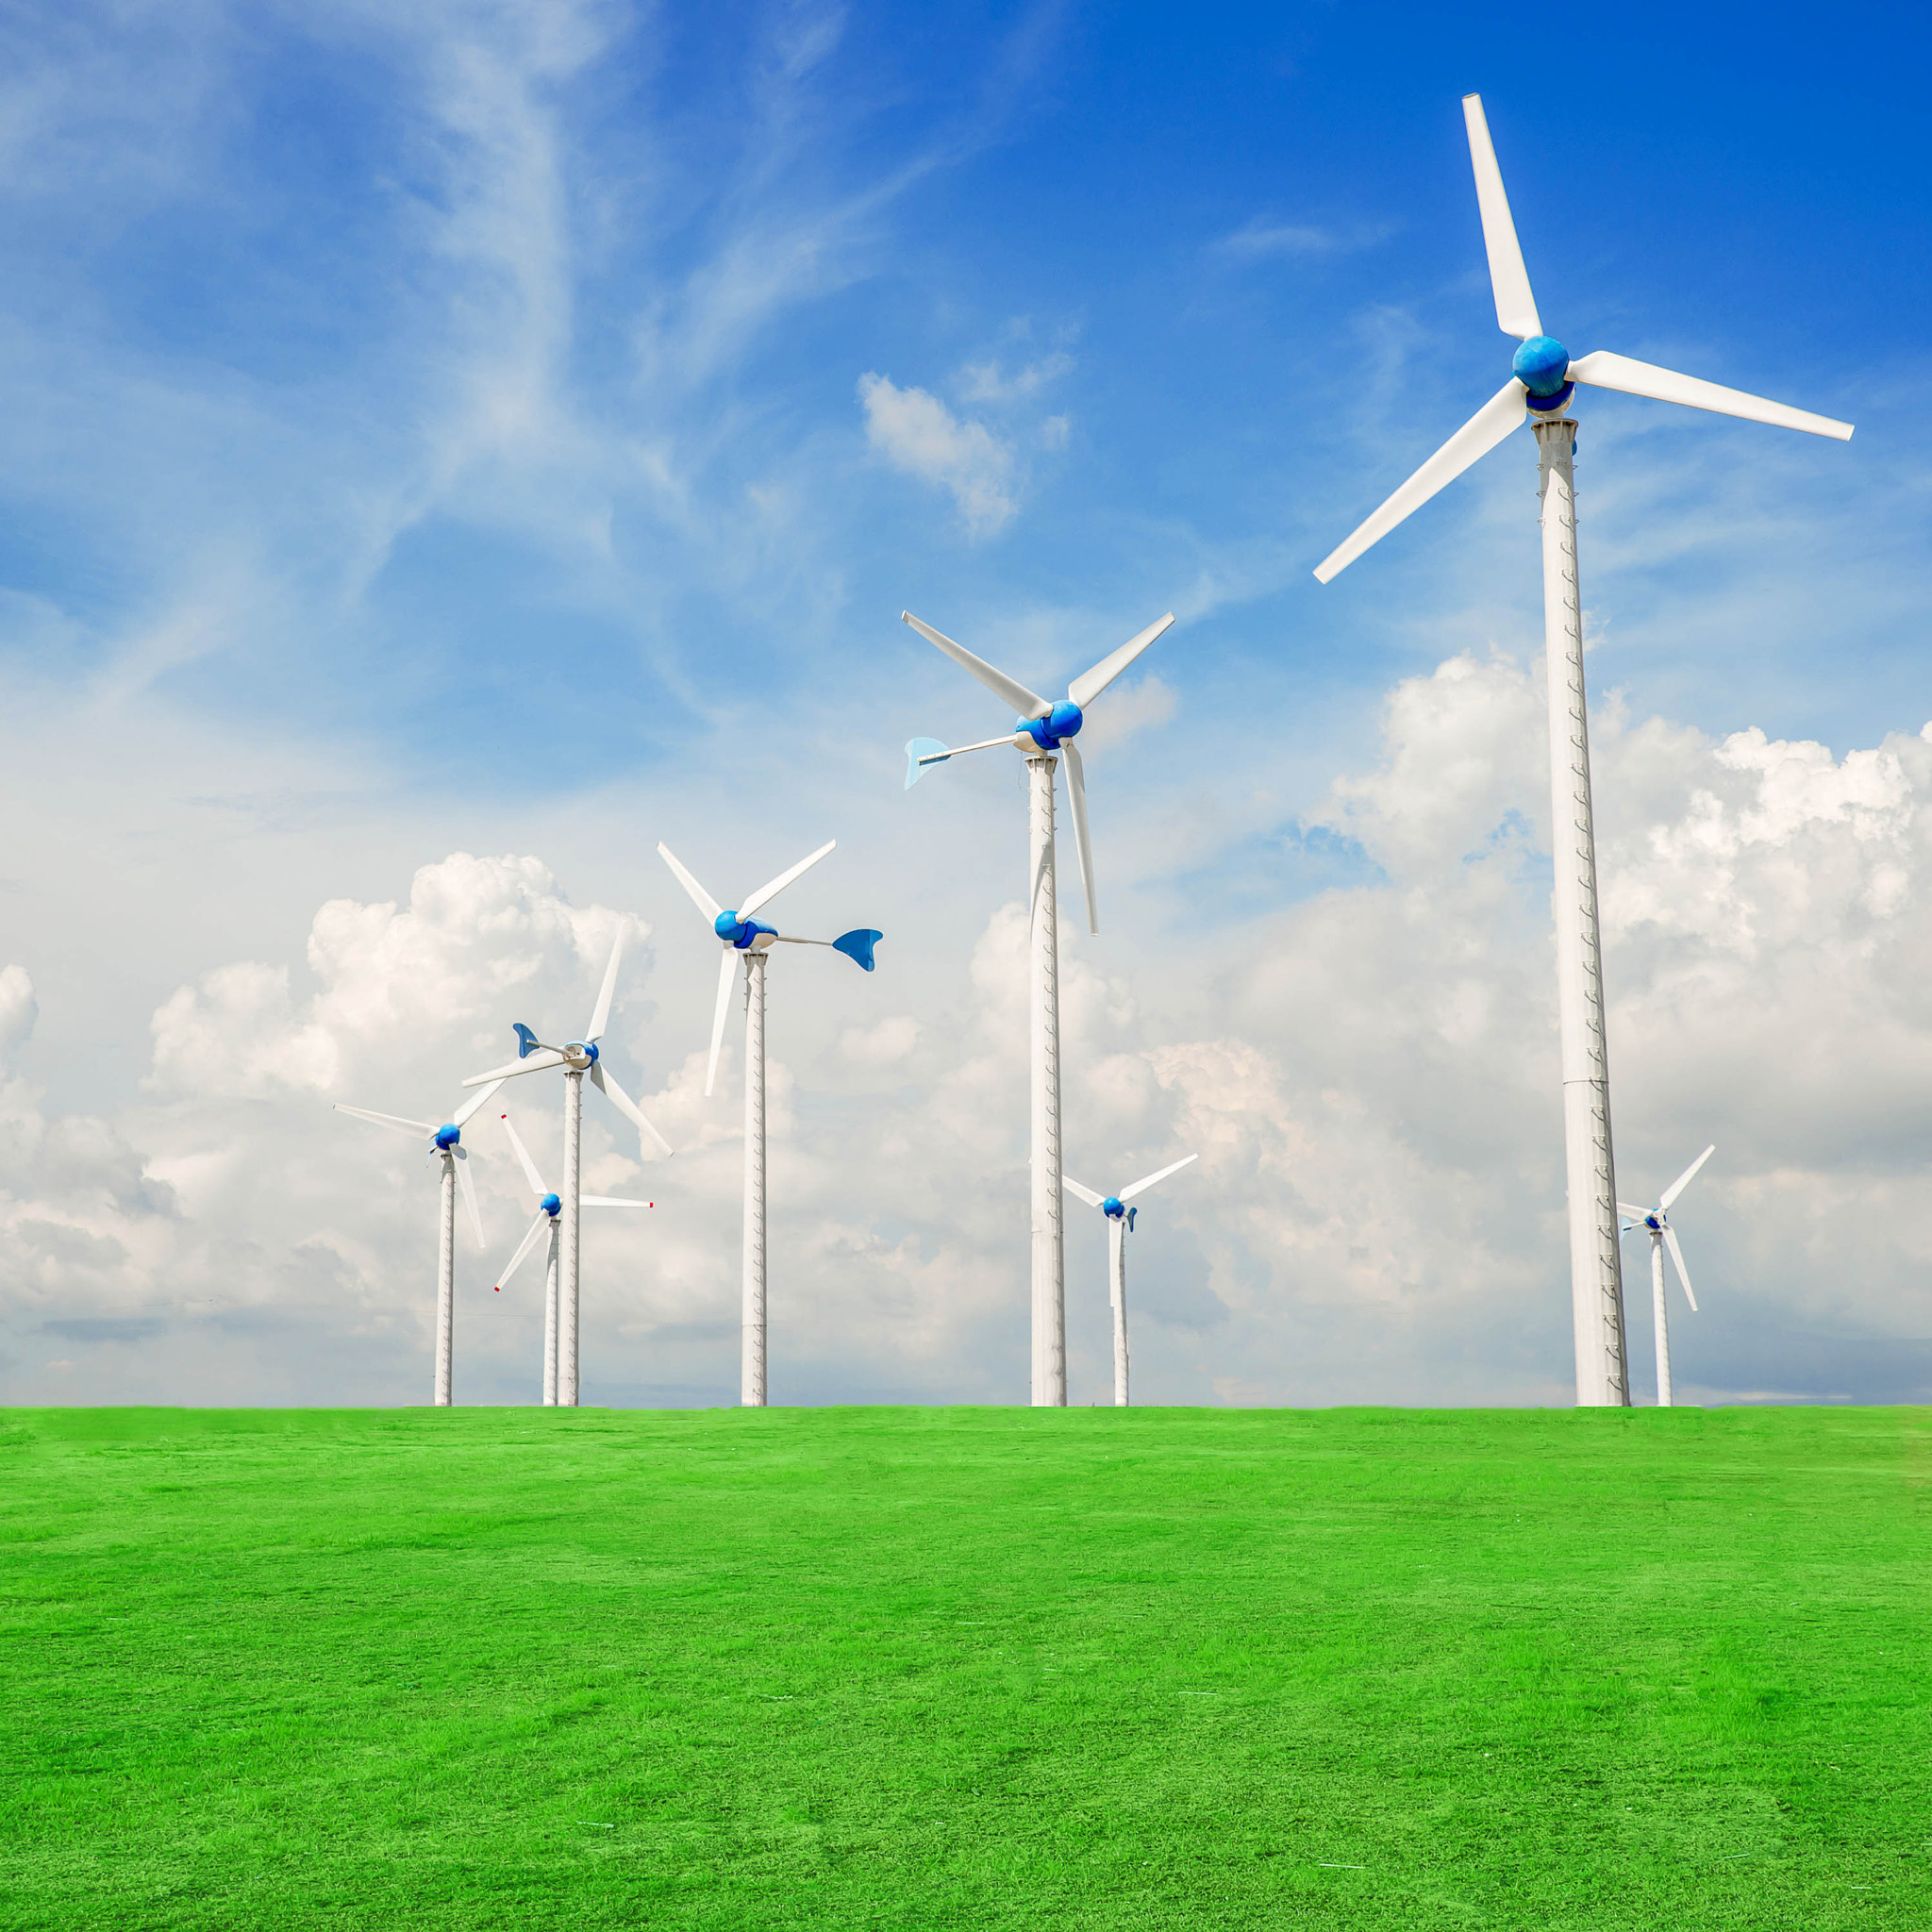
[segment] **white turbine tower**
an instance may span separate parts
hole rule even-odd
[[[908,790],[926,768],[966,752],[1010,745],[1024,754],[1029,774],[1029,924],[1031,969],[1029,988],[1031,1228],[1031,1400],[1034,1406],[1065,1407],[1067,1394],[1065,1357],[1063,1208],[1060,1157],[1055,789],[1055,766],[1064,758],[1076,852],[1091,933],[1098,934],[1097,905],[1081,758],[1073,739],[1082,727],[1086,709],[1175,621],[1169,612],[1071,683],[1067,699],[1058,703],[1042,697],[906,611],[901,618],[1018,713],[1013,730],[993,739],[950,749],[936,741],[916,738],[908,743]]]
[[[499,1117],[536,1201],[537,1216],[493,1286],[497,1293],[507,1285],[541,1235],[547,1234],[542,1406],[557,1406],[558,1380],[559,1263],[561,1197],[546,1186],[506,1111]],[[617,1197],[580,1195],[579,1208],[650,1208],[656,1204]]]
[[[870,973],[874,967],[873,948],[884,936],[873,928],[855,929],[828,941],[784,935],[752,916],[836,846],[831,840],[729,910],[720,905],[660,841],[658,852],[723,945],[705,1091],[712,1092],[734,980],[742,962],[746,1015],[744,1174],[741,1326],[741,1403],[748,1407],[767,1406],[765,1036],[766,957],[774,943],[814,945],[840,951]]]
[[[519,1074],[562,1067],[565,1075],[563,1184],[560,1193],[561,1236],[559,1260],[558,1406],[577,1407],[579,1395],[579,1220],[581,1168],[580,1136],[583,1079],[586,1075],[640,1130],[641,1154],[646,1158],[645,1135],[668,1157],[673,1149],[605,1068],[597,1043],[608,1024],[623,944],[621,932],[613,948],[590,1025],[582,1038],[560,1046],[545,1045],[527,1025],[513,1024],[519,1041],[519,1060],[465,1080],[464,1086],[479,1086]]]
[[[485,1235],[460,1135],[462,1125],[492,1096],[500,1080],[469,1100],[441,1126],[335,1103],[335,1109],[427,1142],[425,1159],[441,1159],[441,1189],[437,1327],[433,1401],[436,1406],[451,1406],[453,1387],[455,1195],[458,1177],[479,1248],[485,1244]]]
[[[1315,570],[1324,584],[1526,420],[1532,424],[1540,448],[1542,553],[1555,853],[1555,903],[1577,1402],[1584,1406],[1628,1406],[1629,1396],[1616,1213],[1572,474],[1576,423],[1564,412],[1578,383],[1843,440],[1853,426],[1602,350],[1573,359],[1562,345],[1542,331],[1480,101],[1472,93],[1462,101],[1497,317],[1504,333],[1521,339],[1507,383]]]
[[[1063,1184],[1080,1199],[1102,1210],[1108,1223],[1110,1252],[1110,1299],[1113,1320],[1115,1406],[1129,1407],[1129,1368],[1125,1287],[1124,1235],[1133,1231],[1138,1210],[1124,1205],[1160,1181],[1199,1158],[1191,1154],[1105,1198],[1067,1176]]]
[[[1676,1233],[1668,1222],[1668,1210],[1715,1150],[1708,1146],[1663,1193],[1657,1208],[1647,1210],[1618,1202],[1619,1212],[1631,1220],[1622,1230],[1624,1234],[1641,1226],[1651,1239],[1651,1268],[1658,1407],[1672,1407],[1673,1399],[1666,1312],[1663,1253],[1666,1246],[1692,1312],[1698,1309]]]

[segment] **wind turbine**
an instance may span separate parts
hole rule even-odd
[[[1672,1407],[1672,1385],[1666,1314],[1663,1253],[1666,1246],[1692,1312],[1698,1311],[1694,1294],[1675,1231],[1668,1222],[1668,1210],[1715,1150],[1708,1145],[1663,1193],[1657,1208],[1648,1210],[1618,1202],[1619,1212],[1631,1222],[1620,1231],[1625,1233],[1641,1226],[1651,1239],[1651,1266],[1658,1407]]]
[[[580,1138],[583,1079],[586,1075],[640,1130],[640,1152],[646,1157],[645,1135],[668,1157],[673,1149],[605,1068],[597,1044],[608,1024],[623,946],[623,933],[618,934],[591,1022],[583,1037],[560,1046],[546,1045],[522,1023],[512,1024],[519,1041],[519,1060],[465,1080],[465,1087],[497,1083],[514,1075],[562,1067],[565,1078],[563,1186],[560,1193],[558,1406],[578,1405]]]
[[[1118,1407],[1129,1406],[1129,1373],[1125,1290],[1124,1236],[1133,1230],[1138,1210],[1124,1206],[1151,1187],[1199,1158],[1191,1154],[1122,1190],[1117,1195],[1102,1196],[1066,1176],[1064,1186],[1091,1206],[1099,1208],[1108,1219],[1110,1249],[1110,1299],[1113,1316],[1115,1400]]]
[[[1542,331],[1479,96],[1470,94],[1463,108],[1498,324],[1505,334],[1521,339],[1506,385],[1314,571],[1324,584],[1526,420],[1540,446],[1542,557],[1555,851],[1555,904],[1575,1363],[1578,1406],[1628,1406],[1629,1396],[1608,1094],[1573,478],[1575,421],[1564,413],[1578,383],[1843,440],[1853,435],[1852,425],[1601,350],[1572,359],[1564,346]]]
[[[501,1292],[541,1234],[548,1233],[546,1274],[542,1406],[557,1406],[558,1376],[559,1236],[562,1203],[560,1195],[547,1188],[506,1111],[499,1117],[536,1199],[537,1214],[524,1239],[498,1277],[493,1291]],[[579,1197],[579,1208],[651,1208],[655,1203],[592,1195]]]
[[[1029,891],[1030,976],[1029,980],[1031,1229],[1031,1401],[1034,1406],[1065,1407],[1067,1394],[1065,1356],[1063,1210],[1060,1151],[1055,791],[1055,766],[1064,758],[1072,820],[1091,932],[1098,934],[1097,905],[1081,757],[1072,741],[1083,726],[1085,710],[1175,621],[1171,611],[1070,683],[1068,698],[1058,703],[1042,697],[906,611],[901,618],[1018,713],[1013,730],[995,738],[951,749],[930,739],[913,739],[908,745],[908,790],[929,767],[967,752],[1009,745],[1023,752],[1029,774],[1030,879]]]
[[[774,943],[819,945],[841,952],[870,973],[874,969],[874,947],[884,934],[870,928],[855,929],[828,941],[780,934],[752,916],[836,847],[832,840],[758,890],[736,908],[723,908],[661,841],[657,849],[723,945],[705,1091],[712,1092],[733,985],[741,959],[746,1017],[744,1174],[741,1329],[741,1404],[762,1407],[767,1402],[765,1033],[765,970],[768,952]]]
[[[455,1194],[459,1176],[466,1207],[480,1249],[486,1241],[474,1186],[468,1169],[468,1153],[460,1144],[461,1126],[491,1098],[502,1082],[498,1080],[460,1107],[450,1121],[439,1125],[335,1103],[334,1109],[425,1141],[425,1159],[441,1159],[437,1330],[433,1403],[437,1406],[452,1405],[453,1364]]]

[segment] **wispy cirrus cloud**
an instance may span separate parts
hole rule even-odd
[[[1376,245],[1395,232],[1392,225],[1368,225],[1343,228],[1312,224],[1285,222],[1259,215],[1210,244],[1215,255],[1242,263],[1273,258],[1311,259],[1357,252]]]

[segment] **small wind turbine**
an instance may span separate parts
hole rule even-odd
[[[1463,107],[1497,319],[1504,334],[1522,339],[1505,387],[1314,570],[1324,584],[1526,420],[1540,443],[1542,555],[1555,853],[1555,908],[1577,1402],[1584,1406],[1628,1406],[1629,1396],[1609,1109],[1573,477],[1575,421],[1563,413],[1579,383],[1842,440],[1854,434],[1851,425],[1602,350],[1576,358],[1542,331],[1479,96],[1470,94]]]
[[[1083,728],[1085,709],[1175,621],[1169,612],[1071,683],[1067,699],[1058,703],[1042,697],[910,614],[901,618],[1018,713],[1013,730],[995,738],[951,749],[931,739],[913,739],[908,746],[907,790],[930,767],[966,752],[1008,745],[1023,752],[1029,774],[1030,880],[1029,894],[1030,977],[1029,981],[1031,1229],[1031,1400],[1034,1406],[1065,1406],[1067,1397],[1065,1357],[1063,1211],[1060,1158],[1055,788],[1055,766],[1064,758],[1072,820],[1091,932],[1098,934],[1097,904],[1081,757],[1072,739]]]
[[[1713,1145],[1707,1147],[1663,1193],[1657,1208],[1648,1210],[1619,1202],[1619,1213],[1630,1219],[1623,1233],[1641,1227],[1650,1235],[1652,1283],[1658,1407],[1671,1407],[1673,1399],[1666,1312],[1663,1253],[1666,1246],[1692,1312],[1698,1309],[1676,1233],[1668,1222],[1668,1210],[1715,1150]]]
[[[448,1123],[438,1125],[335,1103],[335,1109],[426,1141],[425,1158],[441,1160],[437,1331],[433,1402],[437,1406],[451,1406],[453,1380],[455,1192],[458,1177],[479,1248],[484,1245],[485,1237],[474,1186],[468,1169],[468,1153],[460,1144],[460,1129],[503,1083],[499,1080],[465,1103]]]
[[[838,950],[871,973],[874,969],[874,947],[884,935],[870,927],[850,931],[832,941],[807,940],[781,934],[752,916],[836,846],[831,840],[746,898],[737,909],[723,908],[661,841],[658,850],[723,945],[705,1091],[712,1092],[734,980],[741,959],[746,1017],[744,1174],[741,1331],[741,1404],[748,1407],[767,1406],[765,1037],[765,958],[774,943],[817,945]]]
[[[1129,1406],[1129,1372],[1125,1289],[1124,1237],[1134,1229],[1138,1210],[1124,1205],[1161,1180],[1198,1158],[1191,1154],[1120,1191],[1118,1195],[1102,1196],[1066,1176],[1064,1186],[1090,1205],[1100,1208],[1108,1219],[1110,1249],[1110,1299],[1113,1316],[1115,1400],[1118,1407]]]
[[[506,1286],[541,1235],[548,1232],[546,1275],[542,1406],[557,1406],[558,1373],[559,1238],[562,1200],[557,1192],[547,1188],[506,1111],[499,1116],[536,1201],[537,1214],[525,1236],[496,1280],[494,1292]],[[656,1204],[629,1199],[591,1195],[579,1197],[579,1208],[650,1208]]]
[[[544,1045],[530,1028],[517,1022],[512,1027],[519,1040],[519,1060],[465,1080],[465,1087],[496,1083],[514,1075],[562,1067],[565,1079],[563,1185],[560,1194],[561,1238],[559,1263],[558,1405],[575,1407],[578,1402],[580,1143],[582,1086],[585,1075],[640,1129],[641,1154],[647,1158],[645,1135],[668,1157],[674,1150],[604,1067],[597,1043],[608,1024],[623,944],[621,932],[614,945],[591,1023],[582,1039],[558,1046]]]

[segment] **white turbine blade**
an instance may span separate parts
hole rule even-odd
[[[1502,330],[1524,341],[1543,334],[1479,95],[1469,94],[1462,103],[1498,322]]]
[[[1664,1241],[1669,1251],[1681,1284],[1692,1311],[1697,1311],[1697,1306],[1675,1230],[1666,1225],[1662,1231]]]
[[[587,1195],[579,1197],[579,1207],[631,1208],[647,1208],[653,1207],[653,1203],[625,1198]]]
[[[1119,1197],[1123,1203],[1132,1199],[1161,1180],[1198,1158],[1198,1155],[1191,1154],[1121,1191]]]
[[[495,1283],[495,1287],[499,1290],[508,1282],[540,1237],[548,1226],[551,1217],[541,1210]]]
[[[566,1063],[567,1056],[555,1048],[544,1048],[525,1058],[466,1079],[460,1084],[467,1089],[493,1082],[499,1085],[509,1077],[549,1069]]]
[[[1078,863],[1085,893],[1091,933],[1098,935],[1097,894],[1091,844],[1082,761],[1076,746],[1068,741],[1061,742],[1060,750],[1066,768],[1070,808]]]
[[[1104,1197],[1062,1174],[1062,1186],[1091,1207],[1099,1208],[1103,1206]]]
[[[359,1108],[341,1103],[334,1103],[335,1109],[361,1119],[418,1137],[425,1136],[433,1137],[437,1131],[436,1124],[413,1121]]]
[[[539,1198],[548,1191],[532,1159],[508,1114],[504,1113],[500,1117],[513,1150],[524,1171],[534,1194]]]
[[[640,1130],[641,1136],[647,1135],[656,1141],[666,1157],[675,1153],[668,1141],[625,1091],[600,1060],[590,1067],[590,1079]]]
[[[451,1149],[471,1223],[475,1233],[479,1249],[486,1245],[483,1225],[465,1151],[459,1146]]]
[[[1176,620],[1171,611],[1072,682],[1069,688],[1070,700],[1083,710],[1138,658],[1140,655],[1164,633]]]
[[[1679,404],[1717,413],[1846,441],[1854,435],[1854,425],[1606,351],[1596,351],[1569,363],[1568,379],[1595,387]]]
[[[624,936],[621,929],[615,941],[590,1026],[582,1039],[588,1042],[594,1042],[600,1039],[608,1024],[624,942]]]
[[[707,1098],[712,1093],[729,1005],[733,980],[738,968],[740,956],[735,949],[727,949],[722,958],[705,1091]]]
[[[902,611],[902,619],[991,690],[1023,718],[1033,719],[1047,716],[1053,704],[908,612]]]
[[[769,881],[746,899],[738,909],[741,920],[749,918],[804,873],[836,848],[836,839],[828,841],[785,872]]]
[[[661,841],[657,849],[693,902],[708,920],[714,922],[724,909],[702,887]]]
[[[1424,503],[1503,441],[1526,416],[1526,386],[1514,377],[1457,431],[1313,572],[1319,581],[1326,583]]]
[[[1705,1150],[1664,1192],[1658,1206],[1665,1211],[1673,1205],[1700,1169],[1715,1151],[1714,1144]]]
[[[1619,1202],[1615,1204],[1619,1213],[1638,1222],[1642,1221],[1651,1210]]]
[[[451,1124],[460,1128],[491,1099],[502,1083],[500,1081],[480,1090],[451,1117]]]

